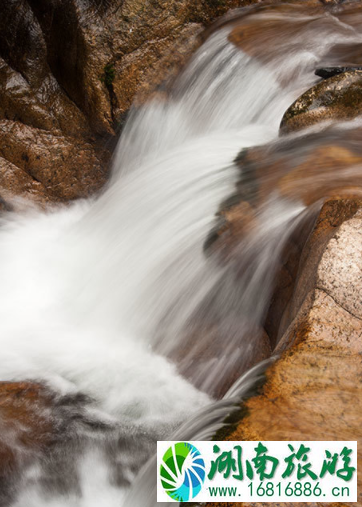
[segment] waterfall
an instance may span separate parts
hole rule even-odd
[[[0,308],[1,380],[31,380],[44,383],[58,398],[66,424],[64,452],[56,450],[45,460],[35,459],[27,470],[13,499],[15,507],[32,507],[153,506],[155,500],[146,486],[152,483],[152,461],[136,478],[143,464],[154,454],[156,439],[181,438],[209,438],[229,412],[254,384],[267,362],[246,374],[223,400],[216,400],[222,374],[246,362],[256,344],[270,299],[276,267],[287,238],[309,212],[302,202],[290,201],[272,192],[259,212],[260,224],[239,246],[245,264],[220,262],[216,256],[205,254],[205,242],[215,226],[215,216],[221,203],[233,194],[241,173],[234,161],[242,149],[277,142],[280,121],[287,107],[305,90],[318,80],[313,71],[331,43],[357,41],[354,31],[326,13],[321,30],[296,32],[294,44],[264,61],[246,54],[228,40],[233,21],[211,33],[175,82],[167,100],[157,99],[132,111],[115,154],[111,179],[99,197],[42,212],[34,208],[22,213],[0,216],[0,281],[3,293]],[[216,315],[221,331],[212,356],[206,361],[199,353],[210,346],[204,324]],[[284,15],[287,23],[313,24],[317,17],[299,13]],[[284,13],[264,12],[254,14],[258,22],[280,18]],[[194,341],[183,350],[187,336],[193,336]],[[62,405],[64,398],[75,402]]]

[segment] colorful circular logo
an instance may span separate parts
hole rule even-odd
[[[173,445],[167,450],[163,457],[160,469],[161,483],[166,493],[174,500],[181,502],[192,500],[200,492],[205,479],[205,463],[200,453],[196,447],[189,443],[181,442]]]

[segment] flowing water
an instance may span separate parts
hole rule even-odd
[[[299,94],[319,80],[313,71],[335,43],[356,44],[362,39],[354,27],[329,14],[308,14],[292,9],[288,11],[262,11],[249,18],[260,27],[270,22],[280,24],[278,32],[283,43],[264,51],[262,58],[244,52],[229,41],[230,30],[243,20],[236,19],[212,32],[176,81],[167,100],[156,100],[132,113],[121,138],[114,161],[112,178],[100,197],[44,213],[30,208],[26,213],[1,215],[0,234],[0,278],[2,290],[0,310],[1,380],[40,380],[54,393],[62,438],[45,457],[35,456],[8,499],[3,501],[18,507],[61,506],[81,507],[104,506],[146,507],[155,504],[152,460],[129,490],[142,466],[154,453],[156,439],[209,439],[238,400],[250,391],[265,366],[264,362],[239,380],[223,400],[217,401],[232,383],[229,372],[246,371],[261,338],[261,331],[273,288],[274,277],[285,243],[307,214],[316,212],[297,199],[285,199],[272,190],[258,210],[259,224],[237,247],[238,255],[223,263],[217,255],[205,253],[205,243],[215,225],[215,216],[222,202],[233,194],[241,174],[234,160],[243,148],[277,142],[281,116]]]

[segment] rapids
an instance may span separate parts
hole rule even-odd
[[[280,36],[287,25],[283,46],[266,52],[263,60],[246,54],[228,40],[231,27],[243,21],[237,16],[211,33],[172,86],[168,100],[155,100],[132,111],[116,151],[110,183],[99,197],[43,212],[32,208],[23,213],[2,215],[0,225],[0,336],[1,344],[0,379],[42,381],[57,395],[65,424],[63,450],[55,448],[46,459],[34,459],[23,478],[11,504],[17,507],[82,507],[103,506],[145,507],[154,505],[153,460],[140,472],[141,468],[154,453],[157,439],[209,439],[236,403],[248,392],[264,369],[264,362],[242,377],[223,399],[217,401],[225,392],[224,378],[229,370],[245,366],[258,340],[273,289],[274,275],[286,240],[310,210],[300,201],[286,200],[273,191],[259,211],[260,226],[239,245],[244,264],[218,262],[217,256],[205,255],[204,244],[215,225],[215,216],[221,203],[233,194],[240,175],[234,160],[243,148],[277,142],[282,114],[300,94],[319,80],[313,73],[333,44],[361,42],[361,36],[353,27],[328,14],[310,14],[294,8],[287,12],[262,10],[251,16],[262,27],[271,20],[281,22]],[[206,325],[215,314],[221,331],[212,344],[213,353],[203,359],[202,352],[211,346]],[[184,352],[186,336],[194,336]]]

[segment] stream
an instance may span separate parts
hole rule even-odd
[[[45,456],[34,458],[17,484],[8,505],[19,507],[155,507],[155,441],[210,439],[226,417],[253,388],[272,359],[272,352],[259,355],[265,339],[263,329],[279,264],[289,238],[309,217],[313,220],[321,205],[321,200],[306,204],[302,199],[285,198],[273,185],[256,209],[257,221],[229,256],[220,255],[217,248],[207,249],[207,239],[218,229],[217,212],[234,193],[244,171],[235,161],[242,150],[260,145],[292,150],[299,133],[279,138],[279,128],[284,112],[303,92],[321,80],[314,73],[333,45],[362,43],[359,31],[330,14],[316,14],[296,9],[282,11],[264,9],[248,16],[263,34],[263,27],[274,23],[278,43],[255,37],[254,56],[231,42],[229,33],[245,19],[238,13],[226,23],[214,28],[172,85],[167,98],[157,98],[131,111],[114,156],[111,179],[100,196],[43,212],[32,207],[22,213],[0,215],[0,281],[1,285],[0,326],[1,354],[0,379],[14,381],[29,380],[45,384],[57,401],[61,439]],[[336,138],[352,126],[340,123],[318,131],[317,143]]]

